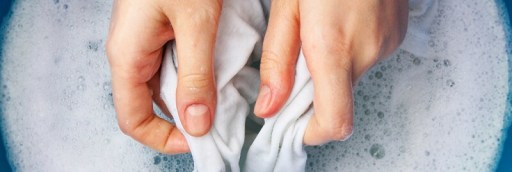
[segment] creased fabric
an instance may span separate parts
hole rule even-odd
[[[252,108],[257,96],[259,84],[259,71],[250,65],[260,59],[263,35],[266,27],[265,14],[268,10],[268,1],[250,0],[224,0],[222,13],[220,19],[215,50],[214,63],[217,88],[217,103],[216,114],[211,131],[203,137],[192,137],[185,132],[181,124],[176,105],[177,67],[176,46],[171,42],[166,50],[161,73],[161,95],[174,118],[177,126],[184,134],[190,147],[194,162],[195,171],[305,171],[307,156],[303,146],[303,136],[308,122],[313,112],[313,85],[302,51],[299,55],[296,68],[295,82],[290,96],[284,107],[273,117],[264,120],[264,124],[259,132],[246,125],[246,120],[257,125],[259,120],[252,113]],[[433,0],[411,0],[410,7],[409,30],[401,48],[412,53],[420,55],[425,54],[428,41],[428,28],[436,13],[437,3]]]

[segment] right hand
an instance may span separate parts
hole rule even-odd
[[[189,148],[183,134],[172,124],[155,115],[152,104],[153,99],[168,116],[171,116],[160,96],[160,84],[159,73],[165,46],[168,41],[175,39],[177,47],[179,70],[178,68],[177,106],[179,115],[185,129],[191,136],[202,136],[210,130],[214,115],[216,104],[216,92],[213,69],[213,59],[214,47],[218,23],[222,5],[222,0],[210,0],[206,1],[198,0],[116,0],[114,6],[107,44],[107,52],[112,73],[113,97],[119,126],[122,131],[136,140],[160,152],[169,154],[189,152]]]
[[[352,87],[361,75],[380,59],[388,56],[398,47],[404,38],[406,31],[408,19],[408,0],[402,0],[303,0],[272,0],[268,26],[264,41],[260,69],[261,83],[259,96],[254,110],[255,114],[261,117],[270,117],[274,115],[283,107],[291,93],[294,83],[296,62],[301,48],[314,86],[314,97],[313,104],[315,112],[309,121],[303,140],[306,145],[319,145],[335,140],[346,140],[353,132],[353,106]]]

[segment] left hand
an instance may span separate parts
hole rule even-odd
[[[352,87],[360,76],[381,58],[389,55],[400,45],[406,32],[408,15],[408,0],[361,0],[357,1],[347,0],[272,0],[268,29],[264,39],[263,52],[260,68],[261,76],[261,87],[255,109],[255,114],[261,117],[269,117],[274,115],[286,102],[291,92],[294,82],[295,66],[300,48],[302,48],[314,85],[314,103],[315,113],[309,122],[304,137],[304,143],[308,145],[318,145],[334,140],[345,140],[352,134],[353,118],[353,106]]]
[[[189,147],[182,133],[171,123],[157,116],[153,109],[153,101],[159,106],[166,115],[171,116],[160,96],[160,70],[165,47],[170,40],[175,40],[178,54],[178,81],[176,91],[176,105],[185,131],[192,136],[201,136],[208,133],[212,125],[216,104],[216,91],[214,78],[213,61],[214,47],[216,40],[216,33],[222,6],[222,0],[210,0],[206,1],[198,0],[115,0],[107,44],[107,53],[112,74],[113,97],[119,126],[122,132],[143,144],[162,153],[173,154],[189,152]]]

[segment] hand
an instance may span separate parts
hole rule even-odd
[[[179,67],[178,71],[177,104],[179,115],[185,129],[190,135],[199,136],[206,134],[209,130],[213,119],[216,105],[216,93],[213,70],[213,54],[218,22],[222,5],[221,0],[185,0],[116,0],[114,6],[107,45],[107,51],[112,74],[113,96],[119,125],[122,131],[136,140],[162,153],[181,153],[189,151],[185,138],[174,125],[156,116],[153,110],[152,101],[153,99],[168,116],[171,116],[160,96],[159,71],[165,46],[168,41],[176,39]]]
[[[408,0],[324,0],[320,1],[310,0],[272,0],[269,23],[263,46],[263,53],[260,68],[262,82],[254,113],[261,117],[271,117],[282,107],[289,97],[294,81],[295,66],[300,47],[302,48],[314,85],[314,104],[315,112],[308,124],[304,138],[304,143],[308,145],[318,145],[334,140],[345,140],[352,134],[353,120],[353,106],[352,87],[359,77],[379,59],[392,53],[399,45],[403,39],[407,28],[408,10]]]

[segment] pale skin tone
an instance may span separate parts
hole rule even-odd
[[[345,140],[352,134],[353,108],[352,87],[359,77],[382,57],[386,57],[396,49],[403,39],[407,25],[408,7],[407,0],[362,0],[358,1],[342,0],[272,0],[269,23],[265,37],[260,68],[262,82],[254,113],[261,117],[272,117],[283,105],[290,95],[298,52],[302,48],[315,87],[314,104],[315,112],[308,125],[303,142],[308,145],[316,145],[335,140]],[[132,0],[119,0],[115,2],[107,45],[107,51],[112,73],[113,93],[118,122],[122,131],[136,140],[160,152],[170,154],[189,152],[189,148],[183,135],[174,125],[154,115],[152,101],[156,102],[169,117],[170,115],[159,95],[159,70],[165,45],[168,41],[175,40],[177,45],[178,66],[177,108],[186,132],[193,136],[202,136],[210,130],[216,106],[215,83],[213,76],[213,56],[215,37],[222,5],[222,0],[152,0],[148,1]]]
[[[292,89],[296,62],[299,49],[302,48],[310,74],[314,84],[314,106],[315,112],[308,124],[304,138],[304,143],[308,145],[316,145],[335,140],[345,140],[352,134],[353,120],[353,106],[352,87],[359,77],[382,57],[386,57],[396,49],[403,39],[406,31],[408,12],[408,0],[324,0],[320,1],[312,0],[273,0],[268,27],[264,41],[262,58],[260,68],[262,84],[255,109],[255,114],[261,117],[271,117],[281,108],[288,98]]]

